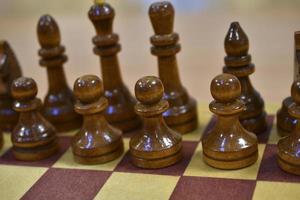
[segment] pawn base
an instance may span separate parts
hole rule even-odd
[[[160,158],[154,159],[145,159],[131,155],[131,160],[134,165],[141,168],[150,169],[155,169],[167,167],[172,165],[176,163],[180,160],[182,159],[182,153],[181,149],[174,154],[167,157]]]
[[[277,161],[280,168],[285,171],[292,174],[299,175],[300,175],[300,162],[299,165],[297,165],[287,162],[289,161],[283,160],[279,155]]]
[[[35,161],[44,159],[49,157],[58,151],[58,145],[56,140],[55,140],[50,143],[46,145],[32,148],[26,148],[18,147],[14,146],[12,150],[14,156],[17,160],[28,161]]]
[[[118,122],[109,122],[111,125],[123,131],[123,132],[127,132],[135,130],[139,128],[141,124],[141,122],[140,118],[136,116],[132,119],[124,121]]]
[[[264,112],[259,115],[258,116],[246,119],[240,119],[241,124],[242,124],[245,129],[256,134],[259,134],[264,132],[267,128],[266,113]]]
[[[210,157],[204,153],[203,154],[203,159],[205,163],[215,168],[222,169],[237,169],[244,168],[253,164],[257,161],[258,157],[258,151],[255,151],[255,152],[248,156],[243,158],[241,158],[234,160],[226,160],[226,153],[224,153],[224,160],[215,159],[211,157]]]
[[[123,144],[118,147],[118,148],[111,152],[97,156],[82,156],[74,154],[74,159],[77,163],[84,164],[88,165],[99,164],[105,163],[113,160],[121,156],[124,151],[124,149]]]

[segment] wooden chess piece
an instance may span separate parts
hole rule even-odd
[[[108,123],[104,117],[104,112],[108,104],[108,100],[104,96],[103,82],[96,76],[92,75],[86,75],[77,79],[74,84],[74,94],[78,101],[75,105],[76,112],[83,116],[84,121],[80,130],[73,139],[72,144],[72,148],[75,161],[84,164],[93,164],[104,163],[115,159],[123,153],[123,149],[122,132]]]
[[[136,97],[139,102],[136,104],[135,109],[136,113],[142,117],[143,121],[143,128],[135,135],[130,139],[130,151],[132,163],[137,166],[143,168],[161,168],[169,166],[179,161],[182,156],[182,152],[181,135],[167,126],[162,115],[168,108],[168,102],[164,99],[162,99],[164,91],[163,85],[159,78],[152,76],[147,76],[138,80],[135,86],[135,93]]]
[[[211,112],[217,115],[217,120],[216,124],[211,131],[203,136],[202,140],[203,152],[203,160],[209,165],[216,168],[225,169],[237,169],[245,167],[255,163],[258,157],[258,149],[257,138],[255,134],[244,129],[239,120],[239,116],[243,111],[245,107],[244,103],[238,99],[241,94],[241,85],[238,79],[234,76],[230,74],[222,74],[215,77],[212,81],[210,87],[212,96],[215,100],[210,103],[209,107]]]
[[[266,112],[264,110],[264,102],[259,93],[253,87],[249,78],[250,74],[254,73],[255,67],[253,63],[251,63],[251,56],[248,52],[249,48],[249,42],[247,36],[241,27],[238,22],[232,22],[225,38],[225,50],[227,55],[224,59],[225,63],[225,67],[223,69],[223,73],[229,73],[235,75],[239,79],[241,86],[241,94],[240,99],[245,103],[246,107],[245,111],[240,115],[240,121],[244,127],[249,131],[257,134],[261,133],[266,130],[267,126],[266,116]]]
[[[31,161],[40,160],[48,157],[54,154],[58,149],[58,147],[56,135],[56,131],[53,125],[48,122],[39,112],[39,110],[42,104],[40,99],[36,98],[37,93],[38,91],[36,83],[32,78],[21,77],[13,81],[11,88],[11,93],[15,100],[13,107],[15,111],[19,112],[19,120],[12,133],[11,137],[13,145],[12,151],[16,159],[20,160]]]
[[[60,44],[60,33],[59,28],[55,20],[51,16],[47,15],[43,15],[39,20],[37,27],[37,32],[38,38],[41,48],[39,51],[39,55],[41,56],[40,63],[41,67],[46,67],[48,79],[49,87],[47,94],[44,99],[44,104],[42,109],[42,113],[56,128],[58,132],[68,131],[79,128],[81,126],[82,120],[80,116],[74,110],[74,98],[71,90],[67,84],[63,67],[63,63],[67,62],[67,57],[64,53],[66,48]]]
[[[280,136],[286,136],[290,134],[294,128],[296,123],[297,123],[297,119],[291,116],[288,111],[288,107],[293,103],[292,97],[290,96],[288,97],[287,97],[283,100],[281,108],[278,110],[277,115],[277,131]],[[294,77],[295,81],[298,77],[299,79],[300,72],[299,74],[300,64],[300,31],[298,31],[294,33],[294,61],[295,75]]]
[[[135,129],[139,127],[141,122],[139,118],[134,111],[134,107],[136,100],[132,96],[127,88],[124,84],[122,80],[117,54],[121,50],[121,46],[118,42],[119,38],[117,34],[113,32],[113,20],[115,15],[115,11],[109,4],[105,3],[96,3],[90,8],[88,15],[94,26],[97,34],[93,39],[94,46],[94,53],[99,56],[100,56],[100,60],[102,72],[103,84],[104,84],[105,96],[108,100],[109,104],[105,112],[105,116],[109,123],[125,132]]]
[[[14,79],[18,78],[22,75],[20,66],[16,57],[12,49],[7,41],[0,41],[0,130],[7,131],[11,131],[17,123],[18,119],[18,113],[13,110],[13,99],[10,91],[10,87]]]
[[[285,171],[293,174],[300,175],[300,153],[299,155],[300,149],[300,122],[299,124],[300,116],[300,81],[298,78],[293,84],[291,88],[291,94],[293,102],[292,102],[288,108],[288,111],[291,116],[296,119],[296,123],[292,132],[292,133],[285,137],[279,140],[278,145],[278,163],[281,168]]]
[[[188,93],[181,83],[177,64],[176,55],[181,49],[180,43],[178,45],[179,35],[173,32],[174,16],[174,9],[171,3],[166,1],[162,2],[157,2],[152,4],[149,9],[149,15],[155,34],[151,38],[152,47],[150,52],[158,58],[159,77],[160,78],[165,88],[164,97],[169,103],[169,108],[163,115],[165,120],[169,127],[183,134],[191,131],[197,128],[198,124],[197,115],[197,104],[195,100],[188,95]]]

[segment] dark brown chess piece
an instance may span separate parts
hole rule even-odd
[[[13,131],[11,137],[13,145],[13,153],[16,159],[21,160],[26,160],[31,161],[40,160],[50,156],[55,153],[58,149],[56,134],[56,131],[53,125],[48,122],[39,112],[39,108],[40,108],[42,104],[40,99],[36,98],[37,92],[38,91],[37,86],[34,80],[30,78],[22,77],[13,81],[11,88],[11,93],[15,100],[13,109],[19,113],[19,118],[18,122]]]
[[[245,111],[240,115],[240,121],[244,127],[248,130],[257,134],[261,133],[266,130],[267,126],[266,117],[266,113],[264,110],[264,102],[260,95],[254,88],[251,83],[249,75],[255,72],[255,67],[253,63],[251,63],[251,56],[248,52],[249,48],[249,42],[247,36],[237,21],[231,24],[224,41],[225,49],[227,55],[224,59],[225,63],[225,67],[223,69],[223,73],[229,73],[235,75],[239,79],[241,86],[241,94],[240,99],[245,103],[246,107]]]
[[[230,74],[222,74],[217,76],[212,80],[210,88],[212,96],[215,100],[210,103],[209,107],[211,112],[217,115],[217,120],[216,124],[211,131],[203,136],[202,140],[203,152],[203,160],[209,165],[216,168],[225,169],[236,169],[246,167],[256,162],[258,155],[258,149],[257,138],[255,134],[244,129],[239,120],[239,116],[243,111],[245,107],[244,103],[238,99],[241,94],[241,86],[239,80],[234,76]]]
[[[281,168],[285,171],[293,174],[300,175],[300,153],[299,155],[300,149],[300,122],[299,124],[300,116],[300,81],[298,78],[293,84],[291,88],[291,93],[292,101],[293,101],[288,108],[288,111],[291,116],[297,120],[293,130],[292,133],[285,137],[279,140],[278,145],[278,163]]]
[[[289,135],[292,131],[294,127],[297,122],[297,119],[291,116],[288,111],[288,107],[293,103],[292,97],[290,96],[288,97],[287,97],[283,100],[281,108],[278,110],[277,115],[277,131],[280,136],[284,136]],[[300,64],[300,32],[295,32],[294,35],[294,64],[295,72],[294,77],[295,81],[298,77],[299,79],[300,72],[299,74]]]
[[[136,113],[142,117],[143,121],[143,128],[135,135],[130,139],[130,149],[131,159],[134,165],[143,168],[160,168],[172,165],[180,160],[182,156],[182,152],[181,135],[167,126],[162,115],[168,108],[168,103],[166,100],[162,99],[164,91],[163,85],[159,78],[152,76],[147,76],[138,80],[135,86],[135,93],[136,97],[139,102],[136,104],[135,109]]]
[[[38,39],[42,49],[39,50],[39,54],[41,57],[40,64],[42,67],[46,67],[48,79],[49,87],[47,94],[44,99],[44,105],[42,109],[42,113],[56,128],[58,132],[68,131],[74,129],[81,127],[81,118],[74,110],[74,98],[71,90],[67,84],[63,67],[63,63],[67,62],[67,57],[64,53],[66,48],[60,44],[60,33],[59,28],[56,22],[52,17],[48,15],[43,15],[39,20],[37,27],[37,31]]]
[[[178,45],[179,35],[173,32],[174,16],[174,8],[170,2],[165,1],[152,4],[149,9],[149,15],[155,34],[151,38],[152,47],[150,52],[158,58],[159,77],[161,80],[165,89],[164,97],[169,103],[170,107],[163,115],[169,127],[181,133],[186,133],[196,129],[198,125],[197,114],[197,108],[196,101],[188,95],[188,93],[181,83],[177,64],[176,55],[181,49],[180,43]]]
[[[118,44],[119,38],[116,33],[113,33],[113,20],[115,15],[115,11],[109,4],[105,3],[96,3],[90,8],[89,13],[89,17],[93,24],[97,33],[97,35],[93,38],[94,48],[94,53],[100,56],[100,61],[101,65],[103,82],[104,84],[105,96],[108,100],[109,104],[105,112],[105,116],[109,123],[125,132],[135,129],[140,126],[140,120],[134,111],[134,107],[136,100],[132,96],[127,88],[124,84],[122,80],[117,54],[121,49],[119,42]]]
[[[86,75],[77,79],[74,84],[74,94],[78,101],[75,105],[76,112],[83,115],[84,121],[80,131],[74,136],[72,143],[72,148],[75,161],[84,164],[91,164],[104,163],[112,160],[118,157],[122,154],[123,150],[122,132],[108,123],[104,117],[104,112],[108,104],[108,100],[104,96],[104,91],[102,81],[97,76],[91,75]]]
[[[0,129],[6,131],[11,131],[17,123],[18,119],[18,113],[14,111],[12,107],[13,105],[13,99],[11,95],[10,88],[12,81],[22,75],[20,66],[16,57],[13,51],[7,41],[0,41]]]

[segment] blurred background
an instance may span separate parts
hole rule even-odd
[[[232,21],[239,21],[249,38],[250,44],[249,52],[252,56],[253,61],[256,66],[256,71],[251,77],[253,84],[264,98],[266,102],[279,103],[290,93],[290,88],[293,78],[294,32],[300,29],[300,1],[290,0],[190,0],[172,0],[176,11],[175,22],[175,31],[179,33],[182,50],[178,55],[178,60],[181,77],[183,83],[191,95],[195,97],[199,102],[208,102],[212,100],[209,89],[211,79],[222,71],[223,61],[225,54],[223,44],[229,25]],[[37,54],[39,47],[36,34],[36,27],[39,17],[44,14],[51,14],[59,24],[62,38],[62,44],[66,46],[66,50],[69,60],[65,65],[65,72],[71,88],[75,79],[84,74],[100,74],[99,58],[93,54],[91,38],[95,35],[94,29],[86,14],[93,3],[93,0],[0,0],[0,40],[8,40],[17,55],[25,76],[33,77],[38,83],[40,98],[45,95],[47,88],[46,70],[38,65],[39,58]],[[150,54],[150,45],[149,38],[153,33],[148,16],[148,7],[154,0],[107,0],[115,9],[116,13],[114,31],[119,34],[122,48],[119,58],[124,81],[132,92],[136,80],[145,75],[157,75],[157,62],[155,57]]]

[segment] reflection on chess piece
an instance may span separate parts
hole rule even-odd
[[[297,122],[296,118],[292,117],[289,113],[288,111],[288,107],[293,103],[292,97],[290,96],[288,97],[287,97],[283,100],[281,108],[278,110],[277,115],[277,131],[280,136],[285,136],[290,134],[294,128],[294,127]],[[300,62],[300,32],[295,32],[294,35],[294,56],[295,80],[299,78],[300,72],[299,74]]]
[[[11,93],[15,100],[13,109],[19,113],[19,120],[12,133],[11,137],[13,145],[13,153],[16,159],[23,160],[29,160],[31,161],[40,160],[48,157],[55,153],[58,149],[56,134],[55,128],[39,113],[39,109],[41,106],[41,99],[36,98],[37,92],[37,86],[34,80],[30,78],[22,77],[13,81],[11,88]]]
[[[102,72],[103,84],[104,84],[105,96],[108,100],[108,106],[105,112],[105,117],[109,123],[125,132],[135,129],[139,127],[141,122],[140,120],[134,111],[134,107],[136,100],[132,96],[127,88],[124,84],[122,80],[117,54],[121,50],[121,46],[118,42],[119,38],[117,34],[113,32],[113,20],[115,15],[115,11],[109,4],[105,3],[96,3],[89,9],[89,17],[93,24],[96,30],[97,35],[93,38],[94,48],[94,53],[100,56],[100,60]]]
[[[77,79],[74,84],[74,94],[78,101],[75,105],[76,112],[83,115],[84,121],[80,130],[73,139],[72,144],[72,148],[75,161],[84,164],[91,164],[104,163],[115,159],[122,154],[123,150],[122,132],[108,123],[104,117],[104,112],[108,104],[107,100],[104,96],[104,91],[102,81],[97,76],[91,75],[86,75]]]
[[[21,70],[17,59],[13,51],[7,41],[0,41],[0,130],[9,131],[11,131],[16,124],[17,124],[18,118],[18,113],[13,110],[13,99],[11,95],[10,89],[11,83],[12,85],[13,80],[21,76]]]
[[[228,74],[222,74],[217,76],[212,80],[210,88],[212,96],[215,100],[210,103],[209,107],[211,112],[217,115],[217,123],[211,131],[203,136],[202,140],[203,150],[203,160],[209,165],[216,168],[225,169],[236,169],[245,167],[255,163],[258,157],[258,149],[257,138],[255,134],[244,129],[238,120],[245,107],[244,103],[238,99],[241,93],[241,86],[239,81],[235,76]]]
[[[67,57],[64,53],[65,47],[60,44],[60,33],[58,25],[52,17],[48,15],[43,15],[39,20],[37,27],[37,32],[38,38],[41,48],[39,51],[39,55],[41,56],[40,65],[45,68],[46,66],[49,85],[49,89],[44,99],[44,105],[42,111],[42,113],[45,117],[48,120],[55,126],[58,132],[68,131],[74,129],[79,128],[81,124],[81,119],[79,115],[74,111],[74,100],[72,92],[67,84],[63,67],[63,63],[67,62]]]
[[[176,55],[181,49],[180,44],[178,44],[179,36],[178,34],[173,32],[174,16],[174,8],[170,2],[165,1],[152,4],[149,9],[149,15],[155,34],[151,38],[152,47],[150,52],[154,55],[157,56],[158,60],[159,76],[165,88],[164,97],[169,103],[169,109],[163,113],[164,118],[169,127],[181,133],[186,133],[196,129],[198,125],[197,114],[197,108],[196,101],[190,97],[188,93],[181,83],[177,64]]]
[[[168,127],[163,119],[162,114],[164,112],[168,109],[168,103],[166,100],[162,100],[164,90],[162,82],[157,77],[151,76],[147,76],[138,80],[135,86],[135,93],[136,97],[139,102],[136,104],[135,109],[136,113],[142,117],[143,121],[143,128],[134,136],[130,139],[130,149],[131,159],[134,165],[143,168],[160,168],[172,165],[180,160],[182,156],[182,152],[181,135]]]
[[[251,56],[248,52],[249,48],[249,42],[247,36],[241,27],[238,22],[232,22],[225,38],[225,50],[227,55],[224,59],[225,63],[225,67],[223,69],[223,73],[229,73],[235,75],[239,79],[241,86],[241,94],[240,98],[245,104],[246,108],[244,112],[240,115],[240,121],[244,127],[249,131],[257,134],[261,133],[265,131],[267,127],[266,117],[266,113],[264,110],[264,102],[260,95],[253,87],[250,81],[249,75],[255,72],[255,67],[253,63],[251,63]]]
[[[300,153],[299,155],[300,149],[300,125],[299,121],[300,117],[300,80],[296,80],[293,84],[291,88],[291,92],[292,100],[293,101],[288,108],[288,111],[291,116],[297,120],[296,124],[291,134],[279,140],[278,145],[278,163],[281,168],[285,171],[294,174],[300,175]]]

